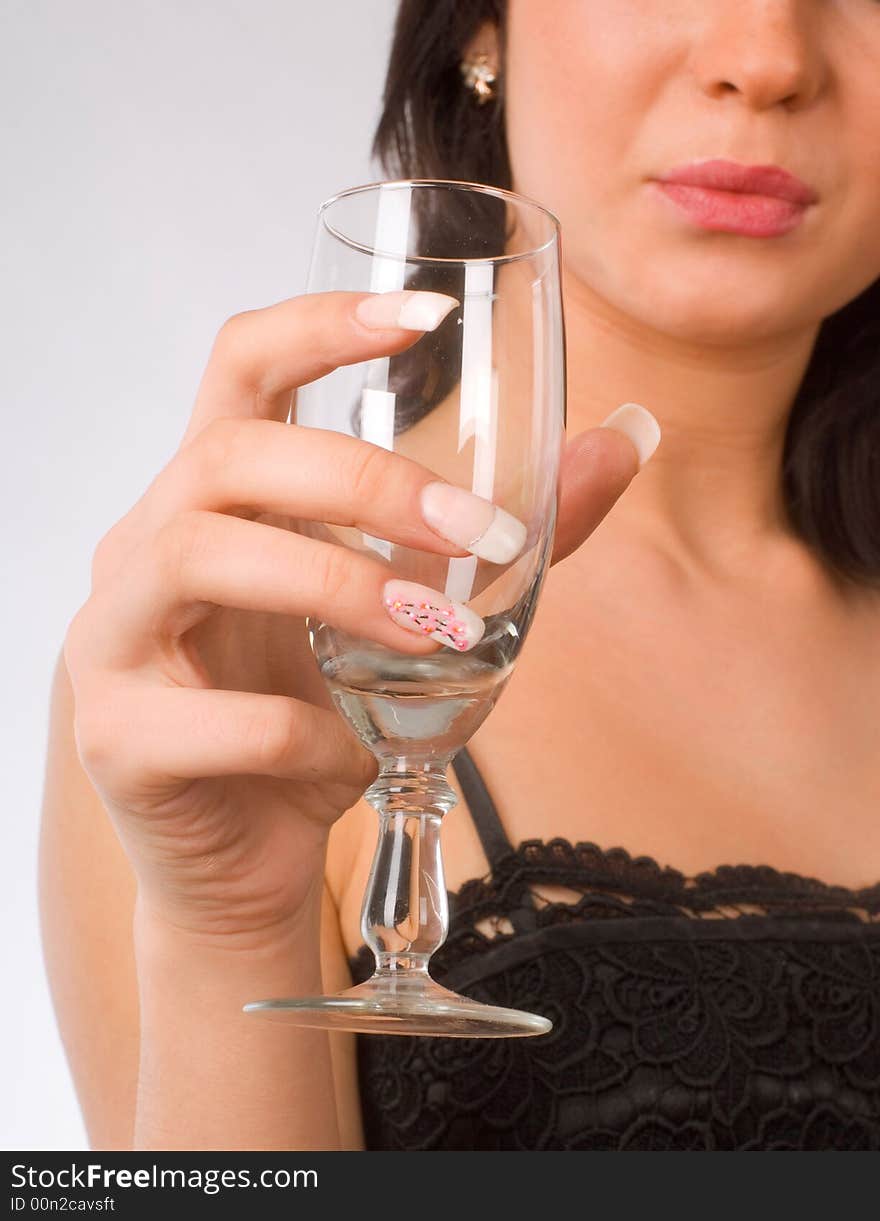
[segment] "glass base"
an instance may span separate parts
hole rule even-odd
[[[244,1012],[288,1024],[327,1029],[341,1029],[363,1033],[418,1035],[467,1038],[536,1036],[549,1032],[553,1025],[548,1019],[528,1012],[482,1004],[444,988],[423,972],[378,973],[366,981],[337,995],[253,1001],[244,1006]]]

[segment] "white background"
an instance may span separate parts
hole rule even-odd
[[[2,852],[0,858],[3,993],[0,1002],[0,1147],[9,1150],[86,1149],[86,1140],[46,987],[39,940],[35,872],[51,674],[69,620],[88,594],[90,557],[97,539],[129,509],[178,445],[215,331],[230,313],[269,304],[303,291],[316,206],[339,189],[383,176],[369,160],[396,4],[387,0],[3,0],[0,28],[0,376],[3,550],[2,636],[6,657],[2,690]]]

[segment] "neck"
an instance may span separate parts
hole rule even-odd
[[[694,344],[660,333],[615,310],[572,278],[566,284],[566,324],[568,344],[568,437],[599,424],[616,406],[627,401],[641,402],[658,418],[663,436],[655,453],[612,510],[614,530],[624,530],[663,549],[690,567],[739,570],[752,561],[761,545],[795,541],[786,522],[781,485],[781,462],[788,416],[808,363],[819,326],[744,344]]]

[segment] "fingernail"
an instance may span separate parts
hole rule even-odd
[[[420,505],[423,518],[428,525],[445,539],[477,556],[495,563],[505,563],[520,553],[525,542],[527,530],[523,522],[492,502],[443,481],[433,481],[423,487],[420,498]]]
[[[651,412],[639,404],[632,402],[622,404],[605,419],[600,426],[612,428],[626,435],[634,445],[638,453],[640,470],[654,452],[661,438],[661,430],[658,422]]]
[[[450,600],[438,591],[422,584],[394,579],[385,583],[382,593],[383,605],[393,621],[403,628],[441,643],[461,652],[471,649],[482,637],[485,631],[485,624],[482,618],[463,604]]]
[[[361,300],[355,308],[355,315],[362,324],[373,329],[387,329],[396,328],[421,331],[432,331],[459,302],[456,298],[441,293],[408,290],[374,294]]]

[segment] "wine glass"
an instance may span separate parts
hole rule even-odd
[[[445,771],[491,711],[508,682],[532,620],[552,550],[559,462],[565,424],[565,364],[557,218],[536,202],[487,185],[436,179],[412,179],[354,186],[321,204],[307,289],[385,292],[415,289],[449,294],[458,302],[436,330],[423,334],[406,352],[339,368],[297,391],[293,410],[297,425],[335,430],[413,458],[442,479],[490,501],[512,516],[495,515],[520,545],[517,553],[450,557],[414,549],[337,524],[303,522],[304,533],[382,560],[401,585],[388,610],[412,618],[437,645],[432,653],[413,656],[358,637],[309,616],[310,645],[337,710],[380,763],[379,776],[364,794],[380,815],[378,841],[362,910],[361,933],[376,957],[373,977],[337,995],[253,1001],[244,1011],[300,1025],[370,1032],[468,1037],[537,1035],[551,1030],[550,1020],[534,1014],[479,1003],[441,987],[429,974],[429,958],[447,936],[448,910],[440,841],[441,820],[457,801]],[[486,628],[471,648],[462,627],[482,621]]]

